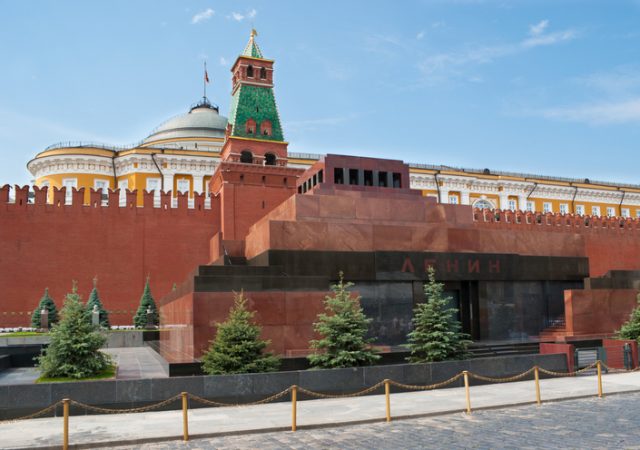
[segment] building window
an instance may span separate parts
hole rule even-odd
[[[622,208],[621,211],[621,217],[625,218],[629,218],[630,216],[630,209],[628,208]]]
[[[595,216],[600,216],[601,212],[600,207],[598,206],[592,206],[592,215]]]
[[[264,165],[275,166],[276,164],[277,159],[275,154],[271,153],[266,153],[264,156]]]
[[[256,123],[254,119],[250,118],[246,121],[245,128],[247,134],[252,134],[255,132],[256,128]]]
[[[559,212],[562,214],[568,214],[568,204],[564,204],[564,203],[559,205]]]
[[[190,189],[190,183],[189,179],[183,178],[181,178],[177,180],[176,185],[176,189],[178,193],[189,193]]]
[[[485,209],[494,209],[494,206],[489,200],[485,199],[481,199],[474,202],[473,205],[474,208]]]
[[[334,184],[344,184],[344,169],[342,168],[334,168]]]
[[[252,65],[248,65],[246,73],[247,73],[247,77],[252,78],[254,77],[254,69]]]
[[[382,172],[378,172],[378,186],[383,187],[387,187],[387,172],[380,171]]]
[[[367,186],[372,186],[373,184],[373,171],[369,170],[364,170],[364,185]]]
[[[265,136],[271,136],[272,132],[272,125],[271,121],[267,120],[264,120],[260,125],[260,133]]]
[[[402,188],[401,175],[400,173],[393,173],[392,176],[393,187],[396,188]]]
[[[515,211],[517,208],[517,204],[516,200],[512,199],[511,199],[509,200],[508,201],[508,209],[512,211]]]
[[[67,204],[71,204],[72,200],[72,194],[73,188],[77,188],[77,178],[66,178],[68,179],[63,179],[63,185],[66,189],[65,198],[65,203]]]
[[[349,169],[349,184],[352,185],[358,185],[359,178],[358,175],[358,169]]]
[[[543,213],[549,213],[553,212],[552,208],[552,204],[549,202],[544,202],[543,205]]]
[[[458,204],[458,199],[457,195],[449,195],[448,200],[449,204]]]
[[[240,158],[240,162],[243,163],[249,163],[249,164],[253,163],[253,155],[250,151],[246,150],[245,150],[241,152]]]
[[[146,191],[149,192],[153,192],[157,194],[159,194],[159,193],[161,186],[161,180],[158,178],[148,178],[146,181]]]
[[[260,78],[264,80],[267,76],[267,72],[265,68],[263,66],[260,70]]]
[[[118,182],[117,186],[119,190],[119,202],[122,207],[126,204],[126,191],[128,188],[128,180],[124,179],[126,180],[118,180]]]
[[[616,215],[615,208],[613,207],[608,207],[606,208],[607,216],[610,217],[615,217]]]
[[[535,207],[534,202],[530,201],[527,201],[526,204],[526,211],[530,212],[534,212],[535,211]]]
[[[98,190],[101,189],[101,197],[102,201],[107,201],[108,199],[109,180],[94,180],[94,190]]]
[[[575,210],[575,214],[580,215],[582,215],[581,216],[585,214],[585,209],[584,205],[576,205]]]

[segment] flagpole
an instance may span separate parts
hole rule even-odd
[[[204,68],[203,85],[203,91],[204,95],[203,98],[206,99],[206,73],[207,75],[206,61],[204,61]]]

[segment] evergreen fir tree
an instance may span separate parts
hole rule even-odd
[[[380,358],[370,347],[375,338],[365,338],[372,319],[366,317],[360,305],[360,297],[352,298],[348,290],[354,283],[344,283],[343,272],[339,272],[339,283],[331,286],[334,295],[327,295],[324,302],[326,313],[319,314],[318,319],[313,328],[322,338],[309,343],[317,352],[308,356],[311,366],[321,368],[341,368],[367,365],[371,364]]]
[[[622,325],[621,329],[619,330],[617,334],[620,339],[625,339],[636,340],[640,342],[640,294],[638,294],[637,297],[638,306],[631,313],[628,321]]]
[[[157,308],[150,289],[149,281],[149,277],[147,277],[146,283],[140,302],[139,307],[134,317],[133,321],[136,328],[146,328],[149,322],[154,326],[159,326],[159,317]],[[151,320],[149,320],[147,312],[149,308],[151,311]]]
[[[99,322],[101,327],[108,329],[110,328],[110,325],[107,310],[103,306],[102,302],[101,302],[97,288],[97,278],[94,278],[93,283],[93,288],[91,292],[88,300],[86,306],[87,315],[89,323],[92,324],[92,321],[94,305],[98,305],[99,317]]]
[[[268,372],[279,369],[279,358],[270,353],[264,351],[270,341],[260,340],[261,327],[252,322],[255,312],[247,310],[244,293],[234,293],[234,303],[225,322],[217,324],[217,335],[202,359],[204,372],[208,374],[228,374]]]
[[[467,335],[461,332],[461,323],[454,318],[458,309],[446,307],[451,299],[443,295],[444,285],[435,281],[435,271],[431,266],[428,270],[428,281],[424,286],[426,301],[417,305],[414,311],[414,316],[412,320],[413,329],[408,335],[408,347],[411,353],[407,359],[412,363],[442,361],[452,359],[463,359],[467,353],[467,348],[470,342]]]
[[[80,379],[96,375],[108,368],[111,363],[110,357],[99,350],[106,341],[106,337],[86,321],[86,311],[77,292],[77,286],[74,280],[72,292],[66,295],[63,308],[60,312],[61,318],[60,322],[52,328],[50,335],[51,339],[45,353],[38,358],[38,366],[43,377],[66,377]]]
[[[48,319],[49,329],[53,325],[58,322],[58,313],[57,308],[54,301],[50,296],[47,288],[45,288],[45,292],[38,305],[34,311],[31,317],[31,321],[32,327],[37,329],[41,328],[41,311],[44,309],[48,311]]]

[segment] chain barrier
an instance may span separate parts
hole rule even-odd
[[[483,381],[498,383],[511,382],[519,380],[524,378],[528,375],[535,371],[535,367],[532,368],[520,374],[509,377],[498,378],[488,377],[476,374],[472,372],[468,372],[470,377]]]
[[[195,401],[205,405],[219,407],[233,407],[252,406],[264,404],[278,399],[284,396],[290,392],[292,388],[290,387],[278,393],[263,399],[254,402],[246,403],[227,403],[210,400],[200,397],[194,394],[188,393],[189,398]]]
[[[542,373],[554,376],[562,377],[573,376],[593,369],[597,367],[598,361],[597,361],[587,366],[578,370],[571,372],[558,372],[552,371],[539,367],[539,371]]]
[[[63,403],[61,400],[43,409],[31,414],[24,416],[11,419],[4,420],[0,420],[0,424],[5,424],[12,423],[25,420],[33,419],[43,415],[54,410]]]
[[[89,411],[106,414],[129,413],[136,413],[149,411],[160,408],[173,402],[181,398],[181,394],[178,394],[168,399],[151,405],[143,407],[124,409],[103,408],[90,405],[73,400],[70,400],[70,404],[83,408]]]
[[[341,394],[327,394],[314,391],[297,386],[297,391],[312,397],[324,399],[359,397],[376,391],[387,383],[401,389],[417,391],[424,390],[431,390],[446,386],[462,378],[465,372],[461,372],[456,375],[442,382],[426,385],[418,385],[406,384],[391,380],[383,380],[368,388],[353,393]],[[574,376],[596,368],[599,360],[588,366],[572,372],[558,372],[549,370],[536,366],[522,373],[508,377],[488,377],[471,372],[467,372],[468,376],[475,379],[488,382],[499,383],[518,381],[528,376],[538,368],[538,372],[557,377]],[[168,399],[151,405],[136,408],[122,409],[106,408],[94,406],[73,400],[69,400],[69,404],[97,413],[107,414],[130,413],[136,413],[149,411],[161,408],[180,399],[183,394],[178,394]],[[207,406],[224,407],[231,407],[252,406],[264,404],[277,400],[292,392],[293,386],[282,391],[258,401],[243,403],[228,403],[211,400],[189,393],[185,394],[194,401]],[[64,402],[61,400],[32,414],[12,419],[0,420],[0,424],[4,424],[37,418],[54,410]],[[609,367],[606,363],[600,362],[601,367],[612,373],[623,373],[640,371],[640,367],[628,370]]]
[[[303,393],[318,398],[330,399],[331,398],[346,398],[362,396],[372,392],[378,389],[384,385],[386,381],[382,381],[368,388],[354,393],[342,394],[327,394],[321,393],[314,391],[309,390],[298,386],[297,388],[298,392]]]
[[[442,382],[429,385],[415,385],[405,384],[391,380],[389,380],[389,384],[403,389],[412,390],[431,390],[448,385],[456,381],[464,376],[464,372],[462,372],[449,379]]]

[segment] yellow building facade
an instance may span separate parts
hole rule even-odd
[[[71,188],[85,188],[85,202],[89,202],[89,189],[120,189],[120,199],[124,203],[124,189],[138,190],[138,204],[142,206],[142,191],[171,191],[175,198],[177,192],[188,192],[191,200],[194,193],[207,193],[209,180],[220,161],[220,151],[224,142],[227,118],[219,114],[218,107],[210,103],[205,97],[187,112],[163,123],[138,144],[124,148],[88,143],[62,143],[51,146],[38,154],[27,165],[38,186],[50,186],[50,196],[54,187],[67,187],[69,202]],[[470,205],[483,208],[600,216],[640,217],[640,186],[516,173],[499,172],[488,169],[476,170],[424,164],[410,164],[411,188],[421,190],[425,196],[435,197],[439,202]],[[289,152],[288,166],[307,168],[322,156]]]

